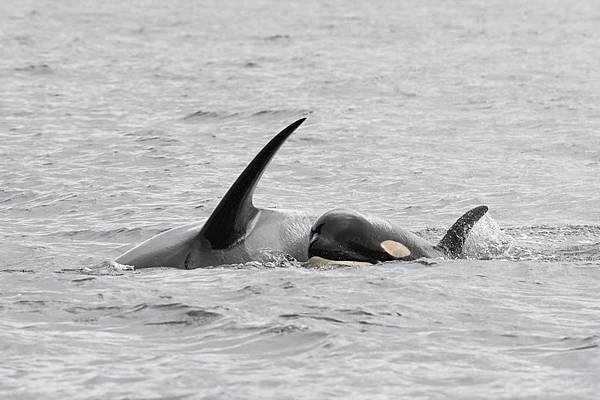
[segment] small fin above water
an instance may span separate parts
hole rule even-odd
[[[199,235],[208,240],[214,249],[224,249],[230,246],[245,236],[248,226],[258,211],[254,206],[252,201],[255,188],[259,180],[270,161],[280,147],[291,134],[304,122],[306,118],[301,118],[288,126],[276,135],[255,157],[240,175],[222,199],[204,225]]]
[[[462,249],[466,239],[468,236],[471,229],[478,220],[489,211],[487,206],[480,206],[468,211],[455,222],[440,242],[437,247],[452,257],[458,257],[462,253]]]

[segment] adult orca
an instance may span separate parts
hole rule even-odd
[[[364,215],[353,210],[338,209],[327,212],[320,217],[311,228],[308,253],[309,263],[318,265],[325,264],[358,265],[397,260],[409,261],[421,258],[455,258],[460,256],[466,239],[472,227],[488,210],[488,206],[479,206],[467,212],[452,225],[438,245],[433,245],[422,238],[387,221],[376,217]]]
[[[197,222],[169,230],[155,236],[138,245],[115,259],[117,263],[138,268],[153,267],[171,267],[187,269],[259,261],[268,254],[281,253],[291,256],[298,260],[306,260],[310,228],[316,217],[303,212],[277,209],[260,209],[253,205],[253,194],[256,186],[265,169],[276,152],[284,142],[306,119],[302,118],[289,125],[275,136],[255,157],[235,181],[205,223]]]
[[[299,261],[307,261],[310,256],[313,261],[364,261],[370,262],[387,261],[391,259],[408,260],[424,257],[454,256],[460,254],[463,242],[470,228],[483,214],[470,215],[466,214],[455,224],[437,247],[409,232],[397,228],[385,221],[350,211],[334,210],[319,217],[300,211],[260,208],[253,206],[253,193],[262,174],[276,152],[284,142],[306,119],[302,118],[291,124],[276,135],[255,157],[235,181],[205,223],[197,222],[169,230],[155,236],[138,245],[115,259],[117,263],[138,268],[153,267],[171,267],[187,269],[260,261],[276,253],[288,255]],[[467,220],[468,229],[462,229],[461,219]],[[356,223],[345,224],[351,216]],[[379,251],[373,254],[372,249]]]

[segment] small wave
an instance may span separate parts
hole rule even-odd
[[[308,109],[301,109],[297,110],[283,109],[277,110],[265,109],[267,110],[262,110],[255,112],[250,116],[254,117],[275,116],[289,116],[308,115],[313,113],[315,111]]]
[[[72,283],[81,284],[93,281],[97,278],[94,277],[85,277],[83,278],[79,278],[71,280]]]
[[[276,34],[268,36],[262,38],[263,40],[268,41],[276,41],[289,40],[291,39],[291,35],[287,34]]]
[[[30,64],[23,67],[18,67],[14,68],[15,71],[20,72],[25,72],[35,74],[40,74],[42,75],[54,73],[52,69],[48,64],[44,63],[40,63],[38,64]]]
[[[366,317],[364,316],[371,317],[376,316],[376,314],[364,310],[358,309],[338,309],[335,311],[337,311],[353,316],[357,316]]]
[[[263,291],[262,287],[255,285],[247,285],[237,291],[240,293],[252,295],[258,295],[263,293]]]
[[[297,314],[282,314],[278,317],[288,319],[295,319],[306,318],[310,319],[323,321],[330,322],[338,324],[344,324],[346,321],[341,320],[333,317],[318,315],[306,313],[301,313]]]
[[[150,145],[165,146],[167,147],[181,142],[178,139],[171,137],[169,133],[158,129],[146,129],[142,130],[133,130],[122,134],[124,137],[131,138],[136,142],[140,143],[144,143]],[[152,147],[148,147],[148,149],[152,149]]]
[[[123,275],[125,271],[136,271],[133,266],[123,265],[111,260],[104,260],[104,261],[86,266],[71,268],[62,268],[54,272],[58,274],[64,274],[73,273],[85,275],[100,276],[116,276]],[[86,280],[83,278],[76,278],[71,282],[80,283]]]
[[[237,332],[234,336],[225,341],[222,340],[209,338],[203,343],[210,352],[220,353],[253,355],[262,354],[272,357],[274,355],[290,355],[305,354],[312,351],[317,351],[321,346],[325,345],[329,336],[326,332],[311,329],[311,327],[296,323],[273,323],[266,326],[250,326],[238,327],[229,333]]]
[[[182,309],[186,309],[190,307],[182,303],[176,302],[174,303],[154,304],[149,306],[150,308],[157,309],[173,309],[177,310]]]
[[[271,327],[261,332],[261,334],[272,334],[281,335],[299,332],[306,331],[308,330],[308,327],[303,325],[289,324],[284,325],[279,325]]]
[[[312,114],[315,111],[308,109],[265,109],[257,111],[239,112],[215,111],[199,110],[183,117],[183,120],[223,120],[233,118],[253,118],[276,117],[282,117],[291,118],[299,116]]]
[[[30,306],[45,306],[46,304],[46,302],[42,300],[19,300],[14,303],[16,304]]]
[[[218,319],[223,318],[221,314],[210,311],[204,309],[191,307],[180,303],[172,303],[174,304],[158,305],[152,305],[148,308],[162,308],[164,312],[165,306],[167,309],[186,310],[184,313],[178,312],[177,316],[172,316],[168,319],[163,321],[155,321],[145,322],[144,325],[176,325],[197,326],[210,324]]]
[[[165,137],[164,136],[154,135],[151,134],[151,136],[144,136],[138,137],[134,140],[137,142],[143,143],[144,142],[149,142],[156,143],[164,145],[169,145],[175,143],[180,143],[177,139]]]
[[[525,350],[530,352],[553,355],[557,352],[567,352],[587,350],[599,347],[597,334],[592,336],[580,337],[563,337],[559,339],[551,339],[541,340],[535,343],[529,344],[518,348],[519,352]],[[515,338],[519,338],[519,336],[515,336]]]
[[[7,273],[35,273],[37,272],[31,269],[27,269],[9,268],[4,268],[6,269],[1,269],[0,272]]]
[[[234,113],[223,111],[213,111],[199,110],[188,115],[183,118],[184,120],[201,119],[205,120],[218,119],[225,119],[234,117],[240,115],[234,112]]]
[[[253,36],[252,39],[259,40],[259,41],[272,42],[287,41],[292,39],[292,36],[289,34],[271,34],[273,35],[261,36]]]
[[[34,44],[33,43],[33,39],[31,36],[27,35],[17,35],[12,38],[20,45],[27,46]]]
[[[172,321],[150,322],[145,323],[145,325],[151,326],[158,325],[156,326],[165,325],[191,325],[187,322],[189,321],[181,320],[174,320]]]
[[[117,312],[121,311],[121,307],[115,306],[76,306],[74,307],[68,307],[65,311],[72,314],[81,314],[94,313],[113,314]]]

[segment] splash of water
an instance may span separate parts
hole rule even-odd
[[[514,238],[506,233],[492,217],[486,214],[480,220],[472,229],[467,239],[463,248],[463,254],[466,258],[483,259],[491,259],[508,257],[514,246]]]

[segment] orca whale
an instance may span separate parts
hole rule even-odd
[[[311,228],[308,253],[309,262],[316,265],[329,264],[356,265],[398,260],[407,261],[423,258],[455,258],[461,255],[463,246],[472,227],[488,210],[488,206],[479,206],[467,212],[457,220],[438,244],[434,245],[413,233],[396,226],[388,221],[375,217],[362,214],[353,210],[337,209],[328,212],[319,217]]]
[[[292,123],[276,135],[252,160],[233,184],[205,222],[197,222],[163,232],[145,241],[116,258],[117,263],[138,268],[157,267],[170,267],[188,269],[261,261],[266,257],[277,253],[292,257],[298,261],[319,261],[340,263],[339,261],[372,263],[394,259],[401,260],[410,260],[422,257],[458,256],[470,228],[487,210],[480,207],[473,215],[465,214],[450,230],[440,244],[434,246],[415,235],[394,226],[385,221],[347,210],[334,210],[319,217],[302,211],[260,208],[253,206],[253,194],[259,180],[272,158],[284,142],[306,119],[302,118]]]
[[[171,267],[187,269],[259,261],[267,254],[280,253],[290,256],[298,260],[306,260],[310,228],[316,217],[300,211],[260,208],[253,206],[253,193],[260,178],[276,152],[285,141],[306,119],[302,118],[289,125],[275,136],[255,157],[248,165],[233,184],[206,221],[194,223],[168,230],[149,239],[116,258],[117,263],[138,268],[155,267]]]

